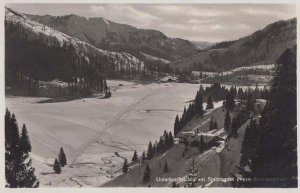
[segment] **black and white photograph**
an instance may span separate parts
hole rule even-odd
[[[3,7],[3,67],[4,98],[3,117],[3,168],[4,188],[101,188],[129,187],[140,188],[248,188],[298,188],[297,111],[297,3],[226,3],[172,3],[88,3],[83,1],[79,3],[11,3],[7,1]]]

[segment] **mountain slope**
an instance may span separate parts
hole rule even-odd
[[[51,27],[57,30],[96,46],[96,47],[115,51],[125,51],[133,54],[141,51],[146,54],[167,60],[172,60],[184,57],[195,53],[198,49],[194,44],[186,40],[175,38],[170,38],[158,31],[147,29],[138,29],[129,25],[116,23],[102,18],[86,18],[72,14],[70,15],[60,16],[58,17],[46,15],[45,16],[33,15],[27,15],[30,19]]]
[[[120,53],[107,51],[100,49],[76,38],[71,37],[54,29],[31,20],[25,15],[8,8],[5,8],[5,65],[7,86],[23,87],[24,81],[50,81],[57,79],[71,84],[80,84],[84,89],[88,87],[93,90],[102,90],[105,85],[104,81],[106,77],[114,77],[120,75],[135,75],[139,72],[141,73],[144,69],[144,63],[130,54],[125,52]],[[37,92],[31,92],[34,96]],[[28,82],[29,86],[33,82]]]
[[[279,21],[271,24],[267,26],[263,29],[256,32],[250,35],[235,41],[231,41],[228,45],[223,48],[221,46],[216,49],[211,49],[207,50],[186,58],[182,60],[178,60],[172,63],[172,67],[179,68],[193,67],[194,70],[201,70],[220,71],[229,70],[237,67],[253,65],[257,63],[273,64],[282,52],[296,44],[296,18],[284,21]]]
[[[215,44],[216,43],[205,41],[192,41],[192,42],[197,48],[201,50],[205,50],[209,48]]]

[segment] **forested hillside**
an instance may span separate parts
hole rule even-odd
[[[287,49],[296,45],[296,26],[297,20],[294,18],[284,21],[280,21],[270,24],[261,30],[259,30],[248,36],[239,39],[235,41],[227,41],[215,44],[212,48],[181,60],[176,61],[171,64],[173,67],[182,68],[192,68],[192,70],[205,71],[215,71],[219,72],[243,66],[251,66],[257,63],[264,64],[273,64],[280,55]]]
[[[105,91],[107,89],[106,78],[130,79],[141,79],[152,80],[161,74],[161,72],[171,72],[170,67],[164,62],[142,55],[143,61],[126,52],[112,52],[99,49],[87,43],[62,33],[42,24],[30,20],[26,16],[8,8],[5,9],[5,51],[6,89],[8,94],[39,96],[49,96],[51,97],[72,95],[79,96],[84,96]]]
[[[252,180],[244,182],[238,182],[234,185],[245,187],[297,187],[297,177],[298,173],[297,164],[297,110],[296,69],[296,57],[297,49],[295,45],[294,47],[285,51],[277,60],[275,76],[272,82],[272,86],[269,99],[260,119],[258,125],[255,121],[247,127],[242,150],[242,158],[240,164],[240,173],[243,178],[251,178]]]

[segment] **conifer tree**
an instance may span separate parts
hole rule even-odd
[[[13,114],[12,113],[10,129],[9,135],[10,133],[9,140],[10,144],[9,144],[13,150],[14,149],[18,147],[17,146],[19,145],[19,130],[15,115]]]
[[[203,135],[201,135],[200,140],[200,144],[199,149],[200,153],[203,153],[205,149],[205,144],[204,140]]]
[[[5,121],[5,147],[8,148],[10,146],[11,142],[10,143],[11,139],[10,140],[11,135],[10,133],[11,131],[11,114],[9,110],[7,109],[6,108]]]
[[[169,171],[168,165],[166,160],[164,166],[163,171],[164,173],[168,173]]]
[[[156,140],[152,147],[152,152],[153,158],[156,154],[157,156],[158,151],[157,150],[157,146],[158,144]]]
[[[203,115],[203,99],[201,93],[201,91],[198,91],[195,98],[195,112],[199,115]]]
[[[124,161],[122,169],[123,173],[126,174],[128,170],[128,166],[127,159],[124,159]]]
[[[148,145],[147,155],[147,159],[149,160],[152,159],[153,155],[153,150],[151,140]]]
[[[248,111],[254,111],[254,105],[255,101],[254,103],[254,98],[253,94],[249,88],[248,90],[247,101],[246,106]]]
[[[23,188],[28,187],[32,188],[36,188],[39,186],[39,182],[34,174],[35,170],[32,166],[32,161],[29,157],[28,153],[22,153],[20,160],[21,160],[18,167],[17,166],[18,170],[16,177],[18,182],[18,187]]]
[[[147,164],[144,172],[143,179],[143,183],[148,183],[150,180],[151,171],[149,165]]]
[[[63,166],[67,165],[67,163],[66,156],[62,147],[61,146],[58,158],[59,163],[60,167],[65,167]]]
[[[31,146],[30,140],[28,136],[27,128],[26,128],[25,124],[23,124],[22,131],[19,143],[20,148],[22,152],[26,153],[31,152],[32,147]]]
[[[225,108],[229,110],[232,110],[234,107],[235,103],[234,98],[231,92],[228,92],[226,97]]]
[[[240,122],[238,117],[234,118],[232,120],[231,130],[228,136],[230,138],[232,137],[237,138],[238,136],[238,130],[240,126]]]
[[[187,182],[187,186],[190,187],[196,187],[196,183],[197,183],[199,179],[198,180],[198,175],[199,169],[196,168],[196,163],[194,157],[194,155],[192,161],[190,168],[186,171],[188,172],[187,177],[188,177],[186,181]]]
[[[171,147],[174,145],[174,139],[171,131],[170,131],[168,136],[170,148]]]
[[[208,110],[209,109],[213,109],[214,108],[213,101],[211,96],[209,96],[207,102],[206,110],[207,109]]]
[[[143,164],[145,162],[146,158],[145,151],[143,151],[141,159],[141,163]]]
[[[19,134],[18,127],[15,115],[10,116],[10,113],[7,108],[5,119],[5,131],[9,133],[5,133],[5,167],[6,187],[15,188],[22,188],[26,187],[35,188],[39,186],[39,182],[34,174],[35,170],[32,166],[32,160],[29,158],[28,151],[23,151],[20,147],[21,142],[21,138],[19,138]],[[29,142],[29,137],[28,140]]]
[[[250,124],[246,127],[244,140],[243,141],[241,149],[241,154],[240,167],[242,168],[246,166],[247,164],[251,169],[252,167],[252,163],[251,159],[255,156],[253,153],[253,147],[256,147],[257,145],[259,132],[258,131],[257,125],[255,120],[253,119],[251,119]]]
[[[158,143],[157,152],[160,154],[164,153],[166,149],[165,146],[165,144],[162,138],[162,137],[161,135],[159,142]]]
[[[61,173],[61,169],[59,165],[59,163],[57,159],[56,158],[53,166],[53,169],[56,174],[60,174]]]
[[[228,132],[226,133],[229,133],[231,128],[231,121],[230,112],[231,111],[227,110],[225,115],[224,126],[224,130]]]
[[[164,135],[163,133],[164,141],[164,142],[167,148],[171,147],[170,146],[170,143],[169,136],[166,130],[164,130]]]
[[[132,159],[132,162],[137,162],[138,161],[138,157],[137,152],[135,149]]]
[[[179,118],[177,114],[176,116],[174,126],[174,136],[176,136],[180,129],[179,126]]]

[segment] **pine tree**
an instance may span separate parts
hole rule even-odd
[[[128,165],[127,161],[128,163],[127,159],[124,159],[124,161],[122,169],[123,173],[126,174],[128,170]]]
[[[180,129],[179,126],[179,118],[177,114],[176,116],[174,126],[174,136],[176,136]]]
[[[174,139],[171,131],[170,131],[168,136],[170,148],[171,147],[174,145]]]
[[[143,151],[141,159],[141,163],[143,164],[145,162],[146,158],[145,151]]]
[[[225,115],[224,126],[224,130],[228,132],[226,133],[229,133],[231,128],[231,121],[230,112],[231,111],[227,110]]]
[[[199,169],[196,168],[196,163],[194,157],[194,155],[192,161],[190,168],[186,171],[188,172],[187,176],[188,176],[187,180],[186,180],[188,188],[189,187],[196,187],[196,183],[198,182],[198,175]]]
[[[168,173],[169,171],[168,165],[166,160],[165,163],[163,170],[164,173]]]
[[[132,162],[137,162],[138,161],[138,157],[137,152],[135,149],[132,159]]]
[[[158,144],[156,140],[152,147],[152,152],[153,158],[156,154],[157,156],[158,151],[157,150],[157,146]]]
[[[16,178],[18,183],[18,187],[23,188],[28,187],[32,188],[36,188],[39,186],[39,182],[34,174],[35,170],[32,166],[32,161],[29,157],[28,153],[21,153],[20,158],[19,157],[20,161],[18,164],[18,170],[16,174]]]
[[[15,115],[10,116],[10,113],[7,108],[5,119],[5,131],[8,133],[5,133],[5,167],[6,187],[14,188],[21,187],[19,188],[28,187],[35,188],[39,186],[39,182],[34,174],[35,170],[32,166],[32,161],[29,157],[28,152],[29,148],[27,151],[23,151],[20,147],[21,142],[21,138],[24,140],[25,132],[23,132],[23,136],[24,137],[19,138],[19,134],[18,127]],[[29,142],[29,137],[28,140]]]
[[[56,158],[53,166],[53,169],[56,174],[60,174],[61,173],[61,169],[59,165],[59,163],[57,159]]]
[[[201,91],[198,91],[195,98],[195,110],[197,114],[202,116],[203,114],[203,99],[201,93]]]
[[[152,159],[153,155],[153,150],[151,140],[148,145],[147,155],[147,159],[149,160]]]
[[[199,149],[200,153],[203,153],[205,149],[205,145],[206,147],[204,140],[203,135],[201,135],[200,140],[200,144]]]
[[[147,164],[144,172],[143,179],[143,183],[148,183],[150,180],[151,171],[149,165]]]
[[[206,110],[207,109],[208,110],[209,109],[213,109],[214,108],[213,101],[211,96],[209,96],[207,102]]]
[[[259,132],[258,131],[257,125],[255,120],[251,118],[250,125],[247,125],[245,132],[245,136],[242,144],[241,151],[242,157],[241,155],[240,164],[241,169],[247,165],[251,168],[252,168],[252,162],[251,160],[253,156],[256,156],[253,153],[253,147],[256,147],[257,145]]]
[[[17,148],[17,147],[19,144],[19,130],[15,115],[13,114],[12,113],[11,121],[10,130],[9,135],[10,133],[9,140],[7,140],[11,143],[8,145],[10,145],[12,149]]]
[[[255,102],[254,101],[254,97],[252,92],[249,88],[248,90],[247,101],[246,106],[248,111],[254,111],[254,106]]]
[[[234,98],[231,92],[228,92],[226,97],[225,108],[229,110],[232,110],[234,107],[235,103]]]
[[[63,166],[67,165],[67,163],[66,156],[62,147],[61,146],[58,158],[59,163],[60,167],[65,167]]]
[[[10,131],[11,133],[11,114],[9,110],[7,109],[6,108],[5,121],[5,144],[6,146],[4,147],[8,148],[10,146],[11,142],[10,135],[11,137]]]
[[[166,150],[165,144],[163,138],[162,140],[162,136],[161,136],[159,141],[158,144],[157,148],[157,152],[160,154],[164,153]]]
[[[32,149],[30,141],[28,135],[27,129],[25,125],[26,124],[23,124],[22,131],[19,144],[21,151],[25,153],[31,152],[31,148]]]
[[[166,130],[164,130],[164,134],[163,134],[165,146],[168,148],[170,147],[170,141],[168,133],[167,134]]]
[[[240,126],[240,121],[238,117],[234,118],[232,120],[231,130],[228,136],[230,138],[232,137],[237,138],[238,136],[238,130]]]

